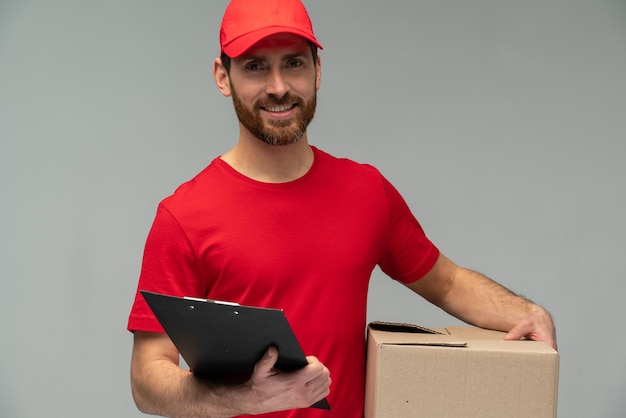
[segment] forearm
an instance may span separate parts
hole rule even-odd
[[[134,400],[140,410],[146,413],[171,417],[212,417],[221,418],[253,413],[250,406],[254,404],[248,385],[228,386],[212,384],[197,378],[190,372],[179,367],[179,354],[167,335],[160,333],[141,332],[137,331],[134,335],[134,341],[131,365],[131,386]]]
[[[551,316],[545,309],[522,297],[515,294],[496,282],[479,273],[458,266],[441,254],[433,267],[423,278],[407,285],[411,289],[432,303],[458,318],[470,324],[485,328],[508,332],[504,339],[513,340],[525,337],[530,339],[542,341],[556,349],[556,336],[553,322]]]
[[[197,378],[191,373],[180,368],[169,360],[155,360],[131,371],[132,392],[137,406],[142,412],[170,417],[213,417],[217,418],[230,417],[244,414],[243,408],[244,386],[230,386],[212,385]]]
[[[481,327],[508,332],[523,319],[536,315],[549,315],[543,308],[520,296],[515,294],[503,286],[481,274],[461,267],[456,267],[452,277],[452,284],[442,300],[441,307],[451,314],[468,323]]]

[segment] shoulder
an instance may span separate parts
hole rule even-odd
[[[344,175],[354,176],[362,181],[380,181],[384,178],[381,173],[377,168],[370,164],[359,162],[348,158],[335,156],[328,153],[317,148],[313,147],[316,158],[323,169],[330,170],[336,175],[338,172]]]
[[[317,156],[319,153],[320,166],[327,168],[319,171],[325,171],[327,176],[332,178],[327,178],[327,183],[346,190],[359,190],[374,199],[380,198],[389,205],[393,207],[399,205],[406,205],[405,201],[396,187],[374,166],[370,164],[357,162],[347,158],[336,157],[318,149],[315,150]]]
[[[220,186],[223,182],[219,180],[223,176],[223,172],[220,166],[222,161],[216,157],[210,164],[192,178],[178,186],[175,191],[160,202],[160,206],[165,208],[172,213],[178,213],[194,207],[194,203],[205,200],[212,194],[218,191]]]

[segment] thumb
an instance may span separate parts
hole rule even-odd
[[[271,371],[278,359],[278,351],[276,347],[270,346],[267,350],[263,356],[257,363],[255,366],[255,373],[266,373]]]

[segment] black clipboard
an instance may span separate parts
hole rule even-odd
[[[278,348],[278,357],[275,367],[280,370],[289,372],[304,367],[308,362],[282,310],[239,305],[234,303],[186,297],[182,298],[140,290],[140,292],[189,367],[197,377],[234,384],[246,381],[250,376],[256,363],[260,360],[269,347],[273,345]],[[310,407],[331,410],[327,400],[323,399]]]

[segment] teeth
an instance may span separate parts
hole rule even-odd
[[[274,112],[277,113],[286,111],[290,109],[292,107],[290,106],[284,105],[286,106],[272,107],[267,107],[266,110],[270,112]]]

